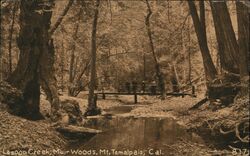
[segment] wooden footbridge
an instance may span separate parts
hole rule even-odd
[[[136,104],[138,101],[138,96],[142,96],[146,95],[151,96],[160,96],[163,94],[160,92],[156,92],[156,86],[151,86],[150,91],[147,91],[146,93],[145,89],[139,92],[137,91],[137,87],[131,87],[133,88],[132,91],[127,88],[127,91],[119,92],[105,92],[104,90],[101,92],[96,92],[95,94],[96,100],[98,99],[98,95],[102,96],[102,99],[106,99],[106,96],[111,95],[127,95],[134,96],[134,103]],[[191,93],[188,93],[184,91],[182,93],[181,91],[177,92],[173,92],[165,93],[166,96],[173,96],[177,97],[180,96],[182,97],[187,96],[196,97],[195,92],[195,88],[193,85],[192,88]]]

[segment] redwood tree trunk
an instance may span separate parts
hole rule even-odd
[[[204,33],[205,31],[205,36],[206,42],[207,44],[207,40],[206,25],[206,20],[205,9],[205,5],[203,0],[202,0],[200,1],[199,1],[200,15],[200,19],[201,25],[203,29]]]
[[[20,30],[18,40],[18,46],[20,50],[20,54],[19,59],[17,66],[15,70],[8,79],[9,83],[22,91],[24,99],[20,104],[22,109],[18,111],[20,112],[17,114],[26,117],[30,119],[38,119],[42,117],[39,111],[40,91],[40,83],[52,105],[52,110],[58,110],[59,102],[53,65],[54,61],[54,51],[53,40],[50,39],[49,30],[50,26],[50,22],[52,14],[52,9],[54,5],[53,0],[49,1],[43,0],[38,1],[22,0],[20,6]]]
[[[242,93],[245,94],[248,92],[249,78],[249,68],[248,64],[249,58],[249,19],[249,8],[242,2],[238,1],[236,2],[237,10],[238,29],[238,41],[239,45],[240,67],[240,72],[242,88]]]
[[[48,10],[52,8],[52,3],[51,6],[46,6],[43,1],[38,2],[36,1],[22,0],[20,6],[20,30],[18,40],[18,46],[20,50],[20,55],[18,63],[16,68],[14,72],[9,76],[8,80],[13,86],[21,90],[23,93],[24,98],[22,104],[21,102],[22,108],[18,114],[29,118],[38,118],[40,115],[39,108],[40,94],[39,73],[39,69],[38,71],[40,59],[43,51],[43,47],[47,44],[43,38],[47,31],[48,33],[50,20],[52,13],[51,11],[45,12],[41,14],[37,12],[43,9],[45,6]]]
[[[194,3],[194,1],[188,1],[188,6],[189,4],[190,11],[193,21],[199,44],[202,56],[204,66],[205,70],[206,77],[208,82],[211,82],[216,77],[217,73],[216,69],[212,60],[209,49],[207,44],[206,33],[204,30],[204,26],[201,24],[205,22],[200,22],[196,7]]]
[[[235,35],[230,17],[230,15],[225,1],[216,2],[210,1],[214,23],[216,34],[218,45],[220,59],[222,68],[227,71],[233,73],[239,73],[239,57],[238,52],[239,54],[239,49]]]
[[[17,8],[17,4],[15,3],[13,8],[12,13],[11,25],[9,31],[9,41],[8,45],[9,57],[9,74],[13,73],[12,72],[12,45],[13,33],[14,29],[15,19]]]
[[[57,83],[55,75],[54,60],[55,62],[55,53],[54,48],[53,39],[50,39],[48,34],[48,39],[46,35],[45,34],[44,37],[44,45],[42,49],[40,50],[43,50],[41,54],[39,65],[39,76],[42,89],[44,90],[47,97],[51,105],[51,116],[54,120],[56,116],[58,111],[60,107],[59,104],[60,104],[57,87]]]

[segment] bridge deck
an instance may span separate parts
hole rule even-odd
[[[149,92],[143,92],[145,93],[141,92],[132,93],[131,91],[131,93],[125,92],[98,92],[94,94],[99,94],[103,95],[101,94],[110,95],[136,95],[134,94],[139,95],[161,95],[161,93],[155,93],[153,94]],[[171,93],[166,93],[166,95],[180,96],[185,95],[190,95],[192,96],[193,94],[177,92],[169,92]]]
[[[140,95],[148,95],[150,96],[161,95],[161,93],[153,93],[155,94],[148,92],[129,92],[131,93],[127,92],[98,92],[94,94],[98,95],[102,95],[102,98],[105,99],[106,97],[106,95],[133,95],[134,97],[134,103],[137,103],[137,96]],[[196,97],[196,96],[197,95],[193,94],[178,92],[169,92],[171,93],[166,93],[166,95],[177,96],[181,96],[183,97],[187,95],[189,96]]]

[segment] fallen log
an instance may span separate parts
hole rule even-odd
[[[203,105],[204,104],[208,101],[208,99],[206,96],[205,98],[201,100],[193,106],[190,108],[188,109],[191,110],[196,109]]]
[[[71,125],[66,125],[64,126],[60,126],[56,128],[57,131],[64,134],[70,134],[85,135],[95,135],[100,133],[103,131],[94,129],[83,127]]]

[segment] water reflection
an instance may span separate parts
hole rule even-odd
[[[86,127],[104,130],[104,133],[99,134],[90,139],[89,141],[83,144],[79,144],[78,146],[74,146],[74,148],[79,149],[83,149],[87,150],[89,149],[93,150],[94,149],[98,151],[101,149],[105,149],[112,150],[110,149],[123,150],[142,150],[146,151],[147,156],[150,149],[154,149],[154,152],[160,149],[163,153],[160,155],[167,155],[168,152],[166,146],[175,143],[178,138],[182,138],[194,141],[195,142],[200,142],[203,140],[196,138],[198,137],[193,138],[191,134],[187,133],[184,128],[176,123],[176,121],[170,118],[152,118],[154,117],[145,118],[121,117],[115,117],[111,119],[104,118],[92,119],[85,123]],[[157,155],[156,153],[152,155]]]

